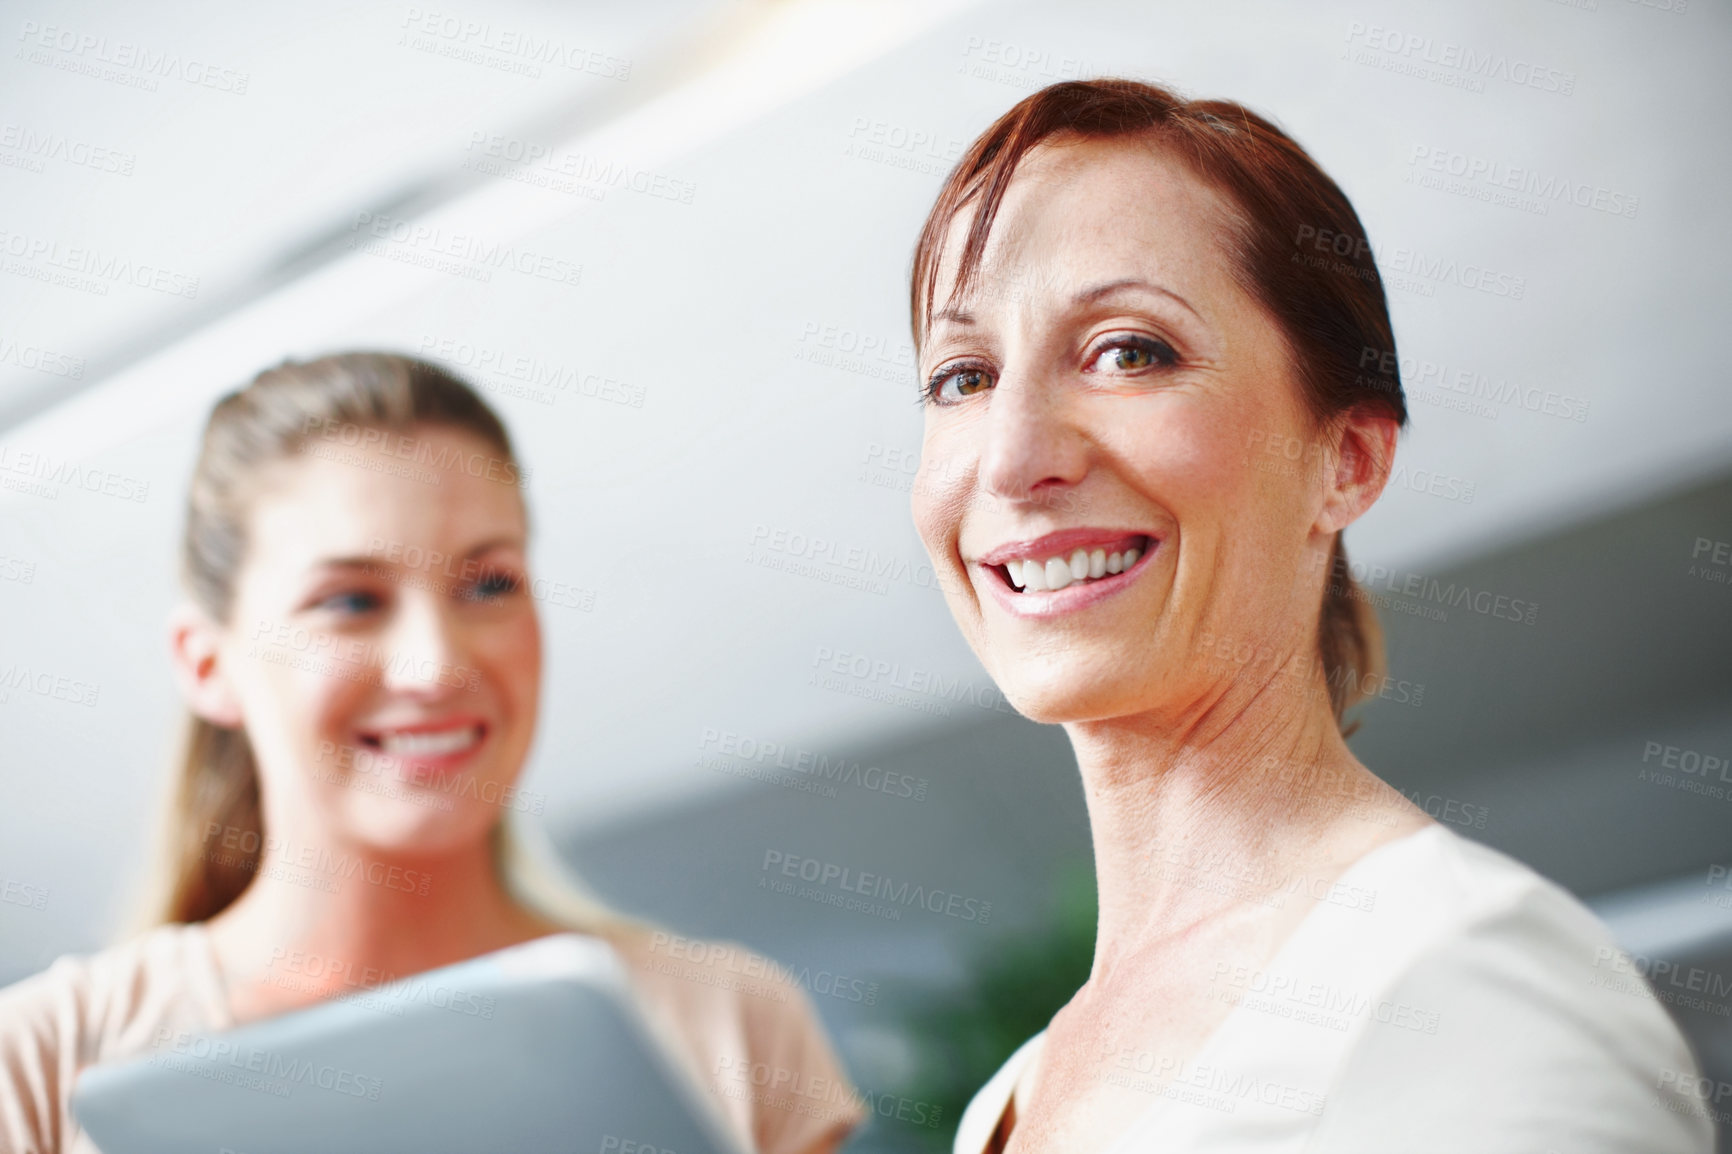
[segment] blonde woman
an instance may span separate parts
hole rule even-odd
[[[862,1114],[807,999],[787,982],[744,987],[691,961],[720,951],[665,952],[669,937],[609,912],[545,869],[536,870],[505,818],[540,803],[516,787],[535,731],[541,685],[541,634],[527,561],[528,527],[519,468],[502,422],[470,388],[434,366],[402,357],[364,352],[281,366],[220,401],[209,419],[191,488],[182,554],[187,601],[171,619],[172,664],[193,716],[172,812],[166,882],[153,929],[95,956],[65,959],[0,993],[0,1151],[84,1154],[93,1150],[67,1109],[73,1083],[84,1066],[144,1052],[157,1037],[225,1029],[546,935],[577,930],[606,940],[621,954],[652,1025],[707,1092],[741,1143],[766,1154],[829,1154]],[[820,1102],[798,1103],[756,1092],[752,1075],[767,1068],[837,1088]]]

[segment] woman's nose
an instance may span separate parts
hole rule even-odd
[[[1089,439],[1060,393],[1037,380],[1007,375],[994,387],[985,421],[979,471],[980,484],[986,492],[1007,502],[1042,504],[1080,482],[1088,470]]]
[[[470,672],[465,665],[460,632],[450,610],[440,601],[430,597],[409,597],[400,601],[386,634],[380,657],[382,685],[386,688],[418,695],[436,695],[469,684]]]

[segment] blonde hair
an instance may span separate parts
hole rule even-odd
[[[401,432],[422,424],[456,429],[480,437],[520,474],[506,429],[496,414],[469,386],[437,365],[390,353],[353,352],[272,368],[218,401],[207,421],[191,483],[181,553],[182,579],[189,597],[214,621],[227,623],[232,615],[236,576],[247,550],[248,516],[258,474],[265,465],[298,453],[317,429]],[[265,834],[256,761],[246,732],[189,715],[164,816],[158,863],[141,921],[146,925],[201,922],[216,916],[244,893],[261,864]],[[490,833],[494,865],[509,895],[558,924],[594,932],[637,924],[609,909],[562,869],[544,835],[508,814]],[[225,853],[211,854],[207,830],[223,829]]]

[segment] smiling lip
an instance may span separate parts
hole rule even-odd
[[[1153,533],[1103,529],[1083,528],[1055,532],[1041,537],[1001,545],[977,558],[972,567],[979,570],[990,595],[1006,611],[1020,617],[1052,617],[1089,607],[1127,587],[1146,569],[1147,559],[1157,553],[1163,538]],[[1130,556],[1135,549],[1135,561],[1118,571],[1101,571],[1097,561],[1085,577],[1071,577],[1065,587],[1057,589],[1026,588],[1024,580],[1011,574],[1022,571],[1019,562],[1072,560],[1079,551],[1093,560],[1097,554],[1108,555],[1115,564]]]
[[[1013,559],[1036,558],[1040,559],[1069,554],[1080,548],[1091,551],[1098,547],[1111,552],[1115,546],[1121,550],[1140,537],[1154,538],[1153,534],[1133,531],[1080,528],[1059,531],[1037,538],[1011,542],[997,547],[976,559],[978,564],[991,566],[1002,565]]]
[[[357,735],[362,746],[377,753],[382,760],[402,771],[455,770],[470,762],[486,743],[492,727],[484,720],[473,716],[464,716],[358,729]]]

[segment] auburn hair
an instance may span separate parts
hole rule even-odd
[[[1055,138],[1153,143],[1226,199],[1233,210],[1223,238],[1236,282],[1267,311],[1286,340],[1304,404],[1320,428],[1356,410],[1372,410],[1405,427],[1408,417],[1384,289],[1365,230],[1345,194],[1300,145],[1269,120],[1230,100],[1187,100],[1163,87],[1122,78],[1057,83],[1023,98],[976,139],[947,177],[921,231],[914,255],[910,288],[911,325],[916,349],[924,344],[937,304],[944,243],[958,214],[974,211],[957,261],[952,296],[964,297],[978,280],[995,217],[1020,162],[1032,149]],[[1371,692],[1383,670],[1381,632],[1372,606],[1349,573],[1339,532],[1333,542],[1319,616],[1318,650],[1335,716]]]

